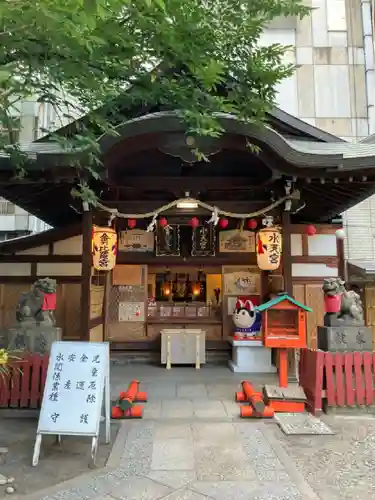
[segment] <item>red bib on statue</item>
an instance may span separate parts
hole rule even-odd
[[[54,310],[56,309],[56,293],[47,293],[45,294],[44,295],[44,299],[43,303],[42,308],[43,311]]]
[[[325,308],[325,312],[328,313],[336,313],[340,311],[341,305],[341,295],[337,295],[333,296],[325,296],[324,298]]]

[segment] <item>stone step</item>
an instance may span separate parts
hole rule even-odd
[[[160,352],[128,350],[130,351],[121,351],[111,352],[111,364],[151,364],[160,365]],[[214,365],[222,365],[227,364],[229,357],[229,352],[225,351],[206,351],[206,363]]]

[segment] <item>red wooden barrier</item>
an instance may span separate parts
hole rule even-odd
[[[310,410],[314,413],[321,412],[324,398],[327,407],[350,407],[369,406],[375,404],[375,353],[369,352],[326,352],[303,349],[301,353],[300,364],[300,385],[304,388]]]
[[[32,353],[22,355],[22,360],[15,362],[13,366],[9,369],[10,371],[9,375],[0,376],[0,408],[26,408],[31,409],[36,408],[40,408],[45,384],[49,359],[49,354],[43,355]]]

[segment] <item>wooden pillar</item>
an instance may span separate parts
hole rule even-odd
[[[283,243],[283,271],[284,291],[293,298],[292,264],[291,257],[291,229],[290,212],[284,211],[282,213]],[[288,349],[288,383],[294,383],[298,382],[298,369],[295,349]]]
[[[107,272],[105,278],[104,304],[103,305],[103,341],[107,341],[109,333],[109,317],[110,297],[112,285],[112,272]],[[146,289],[147,291],[147,286]]]
[[[262,270],[260,274],[261,290],[260,289],[261,295],[261,301],[264,302],[268,300],[269,292],[270,294],[269,277],[269,271],[264,271]]]
[[[343,280],[347,281],[348,279],[346,265],[344,251],[344,240],[337,238],[337,255],[339,260],[338,265],[338,269],[339,275]]]
[[[291,257],[291,231],[290,212],[283,211],[282,214],[283,243],[283,269],[284,291],[286,292],[291,296],[293,296],[292,270]]]
[[[90,319],[90,290],[91,280],[92,258],[92,236],[93,220],[92,213],[88,205],[85,201],[83,204],[82,229],[82,238],[83,242],[82,247],[82,270],[81,293],[81,299],[80,304],[81,310],[80,341],[89,341]]]

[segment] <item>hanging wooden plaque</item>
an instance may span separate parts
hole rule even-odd
[[[180,229],[179,225],[169,225],[165,227],[158,227],[156,231],[156,256],[180,256]]]
[[[143,230],[129,230],[127,231],[122,231],[119,233],[118,246],[118,251],[129,252],[154,252],[154,233]]]
[[[140,265],[124,265],[116,265],[113,271],[112,278],[113,276],[113,285],[130,285],[137,286],[143,284],[143,267]]]
[[[215,256],[215,250],[216,242],[215,227],[211,224],[206,224],[198,227],[192,231],[192,247],[191,256]]]
[[[260,294],[260,272],[255,272],[251,270],[247,271],[243,270],[233,272],[224,274],[224,294],[231,295],[237,295]]]
[[[219,251],[225,253],[255,253],[255,233],[250,231],[242,230],[229,230],[227,231],[220,231],[219,236]]]
[[[94,319],[99,317],[102,315],[104,299],[104,286],[94,285],[90,285],[90,319]]]

